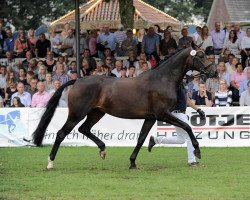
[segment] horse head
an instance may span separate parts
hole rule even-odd
[[[201,46],[198,46],[193,43],[192,44],[192,49],[190,52],[191,59],[189,59],[189,69],[191,70],[195,70],[200,72],[200,75],[202,80],[206,80],[208,78],[212,78],[215,74],[216,70],[214,70],[213,63],[207,59],[207,58],[204,51],[199,48]]]

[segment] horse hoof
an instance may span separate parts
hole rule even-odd
[[[106,156],[106,151],[104,150],[99,152],[100,157],[104,160]]]
[[[130,165],[129,169],[136,169],[137,168],[136,165]]]
[[[199,159],[201,159],[201,154],[200,149],[195,149],[194,151],[194,155]]]
[[[46,171],[51,171],[55,168],[51,167],[53,168],[50,167],[45,168],[48,170]]]

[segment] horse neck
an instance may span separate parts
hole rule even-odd
[[[158,69],[156,67],[156,69],[160,75],[161,76],[164,78],[165,77],[170,77],[172,81],[173,80],[175,80],[177,82],[183,81],[182,80],[185,75],[187,71],[187,61],[189,54],[190,50],[189,49],[185,49],[175,56],[168,58],[170,59],[166,61],[161,64]]]

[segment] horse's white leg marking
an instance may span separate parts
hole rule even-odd
[[[48,157],[48,162],[47,169],[49,170],[53,169],[53,161],[50,160],[50,157]]]

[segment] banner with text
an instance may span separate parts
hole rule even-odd
[[[197,112],[188,107],[187,114],[189,118],[189,123],[193,130],[195,137],[198,139],[200,146],[215,147],[227,147],[250,146],[250,107],[231,107],[227,108],[219,107],[207,108],[203,107],[203,109],[206,114],[206,120],[201,120]],[[32,142],[27,142],[32,138],[32,134],[38,124],[44,109],[26,108],[4,108],[0,110],[0,147],[15,146],[21,146],[32,145]],[[137,142],[141,128],[143,124],[143,120],[120,119],[106,114],[91,130],[91,132],[103,141],[108,146],[135,146]],[[46,131],[43,143],[45,145],[53,144],[55,140],[57,131],[61,128],[66,121],[68,113],[68,108],[57,108],[54,116]],[[83,119],[71,132],[62,143],[62,145],[96,146],[91,140],[78,131],[78,129],[85,119]],[[150,135],[172,137],[176,137],[175,127],[159,121],[158,120],[152,128],[144,144],[146,147]],[[162,145],[160,146],[182,146],[184,145]]]

